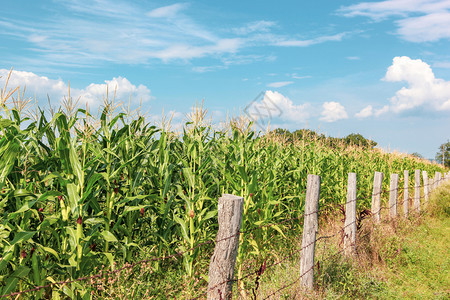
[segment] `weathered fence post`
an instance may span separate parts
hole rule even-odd
[[[381,197],[382,189],[383,173],[381,172],[375,172],[374,177],[373,189],[372,200],[371,212],[372,212],[375,222],[379,222],[380,220]]]
[[[397,207],[398,193],[398,189],[399,175],[397,174],[391,174],[390,181],[389,201],[389,214],[391,218],[393,218],[397,216]]]
[[[435,172],[434,182],[434,186],[433,189],[436,189],[439,185],[439,172]]]
[[[429,199],[429,183],[427,171],[422,171],[423,182],[424,188],[424,200],[425,198],[424,204],[427,204]]]
[[[232,299],[232,291],[234,271],[239,244],[239,235],[241,224],[243,209],[243,204],[244,198],[228,194],[224,194],[219,198],[218,205],[218,219],[219,227],[216,239],[216,244],[213,255],[210,262],[209,269],[209,279],[207,295],[207,299]]]
[[[404,172],[404,190],[403,209],[403,213],[405,218],[409,217],[408,216],[409,210],[409,172],[410,171],[406,170]]]
[[[420,170],[416,169],[415,172],[415,186],[414,205],[414,209],[416,212],[420,212]]]
[[[313,289],[314,269],[314,259],[316,235],[318,231],[318,211],[320,192],[321,177],[316,175],[308,175],[307,180],[307,187],[305,205],[305,210],[301,253],[300,266],[301,285],[309,290]]]
[[[434,178],[429,178],[429,192],[431,193],[433,191],[434,187]]]
[[[345,212],[344,237],[344,251],[346,255],[355,254],[356,232],[356,218],[357,184],[357,177],[356,173],[348,173],[348,182],[347,199]]]

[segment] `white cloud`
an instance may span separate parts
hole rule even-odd
[[[157,8],[147,13],[148,16],[156,18],[172,18],[176,16],[180,11],[187,7],[187,4],[177,3],[175,4]]]
[[[375,111],[374,115],[377,117],[388,112],[390,108],[389,109],[389,105],[386,105],[381,108],[376,110]]]
[[[390,109],[396,113],[420,107],[427,110],[443,111],[450,110],[450,81],[446,81],[442,79],[436,78],[430,66],[426,63],[419,59],[414,60],[408,57],[405,56],[401,57],[394,57],[393,64],[389,67],[383,80],[390,82],[406,82],[409,87],[402,87],[390,100]]]
[[[211,27],[199,20],[191,6],[195,4],[177,3],[161,7],[148,11],[142,1],[116,1],[108,0],[94,1],[84,0],[68,1],[56,1],[54,10],[50,11],[36,12],[36,18],[19,20],[5,17],[0,21],[3,31],[0,36],[8,36],[23,42],[30,52],[25,58],[13,52],[4,60],[15,61],[23,65],[32,65],[37,68],[48,67],[58,68],[65,66],[78,67],[82,66],[89,67],[105,63],[128,64],[149,64],[155,61],[170,62],[176,60],[188,61],[198,58],[210,57],[219,61],[224,65],[249,63],[264,60],[275,60],[274,55],[256,55],[252,53],[242,54],[242,50],[253,47],[274,46],[286,46],[304,47],[331,41],[340,41],[347,33],[316,37],[300,40],[288,35],[276,34],[271,31],[278,23],[268,20],[258,20],[227,32],[221,27]],[[54,14],[61,9],[65,14]],[[212,65],[218,65],[217,61]]]
[[[363,2],[345,7],[341,7],[338,11],[345,16],[349,17],[360,16],[366,16],[378,21],[391,16],[405,16],[410,13],[430,13],[449,9],[450,5],[449,1],[435,0],[385,0],[387,1],[369,2]]]
[[[249,113],[252,119],[255,119],[263,126],[267,125],[274,118],[279,118],[285,121],[290,122],[299,123],[306,122],[310,115],[310,106],[308,103],[297,105],[291,100],[280,93],[269,90],[265,91],[261,101],[254,102],[249,105],[246,112]]]
[[[283,81],[279,82],[273,82],[268,84],[267,86],[269,87],[278,88],[286,86],[291,84],[295,82],[292,81]]]
[[[290,74],[287,75],[290,76],[294,79],[303,79],[312,78],[312,76],[308,75],[303,76],[299,76],[297,73],[293,73],[293,74],[288,75]]]
[[[236,28],[233,29],[233,32],[240,35],[245,35],[256,32],[266,32],[270,31],[270,29],[276,25],[276,23],[271,21],[259,20],[261,21],[257,21],[249,23],[242,27]]]
[[[346,33],[338,33],[338,34],[327,36],[322,36],[311,39],[302,40],[294,39],[288,39],[278,38],[278,40],[275,40],[273,44],[277,46],[294,47],[305,47],[330,41],[340,41],[348,34]]]
[[[238,50],[242,43],[241,39],[235,38],[237,39],[223,39],[219,40],[214,44],[206,46],[192,46],[184,44],[179,44],[171,46],[163,50],[152,53],[152,56],[162,59],[163,61],[167,61],[173,59],[182,59],[189,60],[189,59],[202,57],[213,54],[234,53]]]
[[[101,84],[96,84],[92,83],[84,89],[75,91],[82,101],[92,104],[101,102],[106,95],[106,91],[108,90],[109,95],[110,99],[115,93],[116,100],[120,101],[127,102],[130,97],[132,101],[139,102],[147,102],[151,99],[150,90],[146,86],[142,85],[137,86],[133,85],[130,81],[120,76],[111,80],[105,80],[105,83]]]
[[[188,59],[206,56],[218,56],[233,53],[241,46],[238,38],[220,38],[213,31],[185,13],[188,4],[180,3],[162,7],[147,12],[135,2],[115,1],[94,1],[80,0],[59,2],[68,13],[63,16],[55,16],[50,19],[45,13],[32,20],[23,20],[5,19],[4,24],[9,36],[24,40],[28,43],[28,47],[34,54],[27,57],[46,64],[51,62],[56,64],[60,63],[75,62],[79,65],[90,65],[104,62],[125,63],[148,63],[154,59],[168,60],[173,59]]]
[[[368,105],[368,106],[364,108],[359,112],[355,114],[355,118],[356,117],[361,119],[369,117],[373,115],[373,109],[372,105]]]
[[[441,39],[450,38],[450,12],[441,12],[437,13],[429,14],[428,15],[400,20],[397,23],[400,27],[397,32],[406,40],[413,42],[430,42],[437,41]]]
[[[341,104],[337,102],[332,101],[330,102],[326,102],[322,105],[323,109],[320,120],[327,122],[334,122],[343,119],[347,119],[348,117],[347,113],[344,108]]]
[[[423,42],[434,41],[450,38],[450,1],[446,0],[386,0],[388,1],[368,2],[363,2],[345,7],[340,8],[338,12],[347,17],[363,16],[368,17],[375,21],[381,21],[390,17],[399,18],[396,22],[398,26],[397,33],[404,39],[413,42]]]
[[[20,85],[21,89],[25,88],[27,97],[29,97],[47,100],[47,94],[51,99],[56,98],[60,101],[63,97],[63,95],[68,94],[68,86],[60,79],[50,79],[44,76],[39,76],[31,72],[13,70],[9,79],[8,83],[8,87],[13,89]],[[4,86],[10,70],[0,69],[0,86],[3,87]]]
[[[99,84],[92,83],[85,88],[79,89],[71,87],[70,92],[72,97],[76,99],[79,98],[81,103],[87,103],[93,107],[97,107],[102,101],[103,97],[106,97],[107,89],[110,99],[115,94],[116,100],[127,103],[130,96],[132,101],[137,103],[141,101],[144,102],[151,100],[152,96],[150,90],[142,84],[137,86],[131,83],[128,79],[120,76],[111,80],[106,80],[105,83]],[[7,86],[14,89],[17,86],[26,87],[26,95],[33,98],[36,96],[37,100],[46,101],[48,95],[52,101],[60,101],[67,97],[69,89],[67,84],[61,79],[50,79],[44,76],[40,76],[32,72],[18,71],[13,70]],[[4,69],[0,69],[0,85],[4,86],[9,70]]]
[[[197,66],[192,68],[192,71],[199,73],[203,73],[208,72],[225,69],[227,68],[227,66],[221,65],[214,65],[212,66]]]
[[[356,56],[349,56],[347,57],[346,58],[346,59],[351,60],[360,60],[360,57]]]

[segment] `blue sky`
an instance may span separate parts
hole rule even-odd
[[[69,81],[72,95],[89,104],[93,110],[99,106],[108,86],[110,92],[116,89],[116,98],[127,103],[131,97],[133,107],[140,105],[156,121],[163,112],[173,114],[173,123],[180,123],[196,101],[202,101],[216,122],[226,118],[227,113],[236,114],[245,110],[254,118],[259,111],[258,124],[294,130],[307,127],[334,136],[344,136],[351,133],[360,133],[375,140],[385,149],[420,153],[426,157],[434,157],[438,147],[450,138],[450,1],[415,0],[361,1],[243,1],[110,1],[106,0],[28,1],[3,2],[0,18],[0,85],[3,86],[10,67],[14,68],[8,87],[26,86],[26,96],[37,99],[41,106],[47,105],[47,94],[55,105],[67,95]],[[260,113],[271,106],[273,112]]]

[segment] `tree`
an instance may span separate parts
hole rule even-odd
[[[443,144],[439,147],[438,153],[437,151],[435,158],[438,163],[441,163],[445,165],[445,167],[450,167],[450,141],[446,141],[448,142]]]
[[[273,135],[280,136],[284,137],[286,141],[291,142],[293,141],[293,135],[289,130],[280,128],[277,128],[271,132]]]
[[[355,134],[353,133],[344,138],[344,142],[348,145],[355,145],[360,146],[366,148],[372,148],[376,146],[378,144],[377,143],[371,140],[369,140],[365,138],[360,134]]]
[[[320,134],[313,130],[307,129],[298,129],[300,130],[296,130],[293,132],[293,136],[298,140],[302,140],[303,139],[308,140],[312,140],[314,139],[319,140],[323,140],[326,138],[324,134]]]
[[[423,155],[419,154],[421,153],[415,152],[411,154],[412,156],[422,159],[424,158]]]

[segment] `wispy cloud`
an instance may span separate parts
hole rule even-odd
[[[215,71],[225,69],[227,68],[227,66],[221,65],[214,65],[212,66],[196,66],[192,68],[192,71],[199,73],[202,73]]]
[[[62,0],[55,3],[53,7],[31,19],[16,19],[0,17],[0,25],[5,29],[0,33],[27,43],[28,56],[11,53],[11,61],[29,62],[33,60],[34,64],[62,66],[69,63],[73,66],[93,66],[105,63],[128,64],[148,64],[157,61],[170,62],[175,60],[190,61],[194,59],[207,57],[215,60],[214,65],[221,63],[225,65],[251,63],[257,61],[268,61],[277,59],[273,54],[260,55],[246,50],[258,47],[272,46],[285,47],[305,47],[330,41],[340,41],[346,33],[307,38],[303,40],[294,38],[287,33],[277,34],[272,31],[280,26],[275,22],[268,20],[259,20],[245,24],[228,32],[204,24],[196,15],[191,4],[182,2],[146,10],[139,2],[100,0]]]
[[[440,61],[442,62],[437,62],[433,64],[433,67],[438,68],[450,68],[450,61]]]
[[[413,17],[404,19],[397,21],[399,28],[397,32],[401,36],[406,40],[413,42],[430,42],[437,41],[441,39],[450,38],[450,12],[448,11],[446,12],[442,12],[429,14],[419,17]]]
[[[73,61],[82,64],[98,64],[104,62],[127,63],[147,63],[154,59],[166,60],[177,59],[189,59],[211,55],[221,55],[235,52],[241,45],[239,38],[221,38],[185,14],[186,4],[178,4],[157,8],[148,12],[130,2],[118,1],[80,1],[64,1],[60,3],[67,12],[63,17],[58,14],[47,17],[39,16],[34,20],[20,21],[9,19],[0,20],[8,30],[8,34],[30,43],[30,48],[38,60],[45,62],[62,62]]]
[[[322,43],[332,41],[340,41],[348,34],[346,33],[339,33],[334,35],[320,36],[315,38],[302,40],[300,39],[280,39],[276,41],[272,43],[277,46],[292,47],[305,47]]]
[[[337,13],[347,17],[364,16],[378,22],[391,18],[399,19],[395,22],[398,27],[397,34],[404,39],[413,42],[431,42],[446,38],[450,38],[450,1],[434,0],[385,0],[387,1],[369,2],[364,2],[340,8]]]
[[[276,27],[276,22],[270,21],[261,20],[259,21],[251,22],[242,27],[236,28],[233,29],[233,32],[239,35],[247,35],[251,33],[258,32],[269,32],[275,25]]]
[[[258,48],[267,47],[307,47],[322,43],[342,40],[348,33],[340,33],[318,36],[308,36],[304,39],[297,38],[306,34],[301,32],[290,34],[276,22],[269,20],[257,20],[227,31],[204,23],[196,14],[194,4],[181,2],[159,7],[146,7],[140,2],[101,0],[64,0],[55,2],[54,7],[48,8],[31,19],[14,19],[2,16],[0,20],[0,25],[5,29],[0,32],[0,37],[8,36],[25,44],[27,55],[12,52],[2,59],[24,66],[33,66],[35,70],[43,68],[63,68],[64,66],[90,68],[105,64],[144,64],[181,62],[191,64],[195,59],[209,58],[211,65],[194,66],[193,71],[202,72],[218,70],[217,65],[221,65],[225,68],[231,65],[246,64],[262,61],[274,61],[277,57],[269,51],[260,52]]]
[[[204,46],[193,46],[184,44],[174,45],[162,50],[151,53],[151,56],[158,58],[164,61],[167,61],[173,59],[183,59],[188,60],[194,58],[198,58],[213,54],[234,53],[239,49],[242,43],[241,39],[220,39],[215,44]]]
[[[294,79],[303,79],[312,78],[312,76],[308,75],[301,76],[296,73],[293,73],[289,75]]]
[[[291,84],[295,82],[292,81],[283,81],[279,82],[273,82],[268,84],[267,86],[269,87],[278,88],[286,86]]]
[[[180,3],[170,5],[161,7],[154,9],[147,13],[148,16],[158,18],[171,18],[176,17],[178,13],[188,6],[186,5],[188,4]]]

